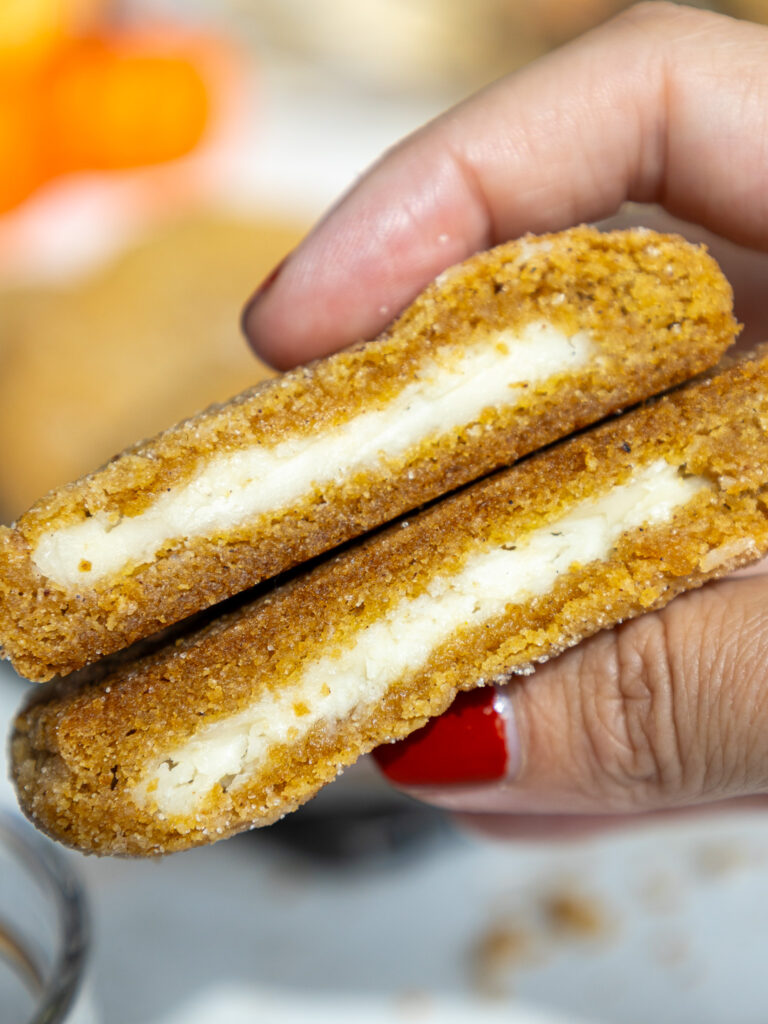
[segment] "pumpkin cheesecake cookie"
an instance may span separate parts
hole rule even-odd
[[[89,852],[146,855],[179,850],[273,821],[300,805],[364,752],[410,733],[447,708],[458,691],[510,679],[606,627],[663,606],[678,594],[768,553],[768,352],[752,358],[544,451],[368,538],[148,657],[39,688],[17,720],[12,744],[13,773],[22,807],[36,824],[58,840]]]
[[[584,226],[558,234],[512,242],[476,256],[441,275],[380,338],[272,379],[127,451],[90,476],[50,493],[9,528],[0,528],[0,648],[21,674],[39,682],[77,669],[333,547],[626,406],[683,381],[715,364],[737,334],[729,285],[705,250],[679,239],[638,229],[604,234]]]

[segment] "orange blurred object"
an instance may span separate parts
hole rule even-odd
[[[194,58],[170,37],[150,42],[145,37],[125,38],[116,35],[80,40],[65,48],[51,70],[47,88],[51,169],[60,172],[86,169],[108,170],[152,164],[180,157],[194,148],[204,134],[209,114],[208,89]]]
[[[211,117],[214,93],[218,100],[225,78],[221,69],[229,63],[229,50],[213,37],[189,34],[171,24],[98,27],[108,9],[108,0],[0,0],[0,213],[19,204],[45,182],[64,172],[117,170],[161,163],[187,154],[201,141]]]
[[[44,140],[40,132],[42,98],[39,89],[26,83],[19,83],[14,91],[0,89],[0,212],[13,207],[29,196],[45,180],[47,161],[44,150]]]

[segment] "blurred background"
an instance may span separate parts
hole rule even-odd
[[[629,6],[618,0],[90,0],[3,0],[0,4],[0,520],[9,521],[46,490],[95,467],[128,444],[262,379],[271,372],[251,355],[239,334],[238,313],[247,296],[330,203],[381,151],[461,97]],[[155,864],[74,860],[91,894],[95,924],[89,984],[97,1019],[124,1024],[211,1021],[616,1021],[763,1022],[768,1016],[762,964],[768,926],[760,909],[768,896],[768,826],[759,815],[732,815],[560,846],[496,844],[458,831],[449,820],[389,791],[365,762],[296,816],[272,829]],[[768,24],[768,0],[724,0],[704,6]],[[1,668],[0,711],[4,726],[25,689],[23,682]],[[0,805],[14,801],[5,785]]]

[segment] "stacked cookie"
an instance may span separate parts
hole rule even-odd
[[[362,753],[412,731],[446,708],[458,690],[509,678],[605,627],[653,608],[768,551],[768,521],[763,507],[768,461],[768,356],[759,354],[618,417],[614,414],[712,368],[736,336],[729,286],[707,253],[678,239],[637,230],[609,234],[583,228],[500,246],[442,274],[381,338],[281,376],[129,450],[89,477],[47,496],[0,536],[0,642],[7,657],[30,679],[49,680],[18,718],[11,749],[21,805],[42,829],[81,850],[150,855],[184,848],[272,821],[298,806]]]

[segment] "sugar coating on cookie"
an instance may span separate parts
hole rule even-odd
[[[131,449],[94,474],[41,500],[10,529],[0,528],[0,648],[22,674],[38,681],[70,672],[368,530],[627,405],[680,382],[716,363],[737,332],[729,286],[707,252],[678,238],[637,230],[604,234],[588,227],[512,243],[478,255],[440,276],[381,338],[283,375]]]
[[[12,745],[13,771],[22,808],[38,825],[63,842],[97,853],[155,854],[205,843],[255,825],[268,824],[305,801],[362,753],[413,731],[447,707],[457,691],[508,679],[606,627],[662,606],[676,595],[768,553],[768,354],[764,353],[531,457],[393,525],[157,653],[90,678],[75,677],[42,689],[18,718]]]

